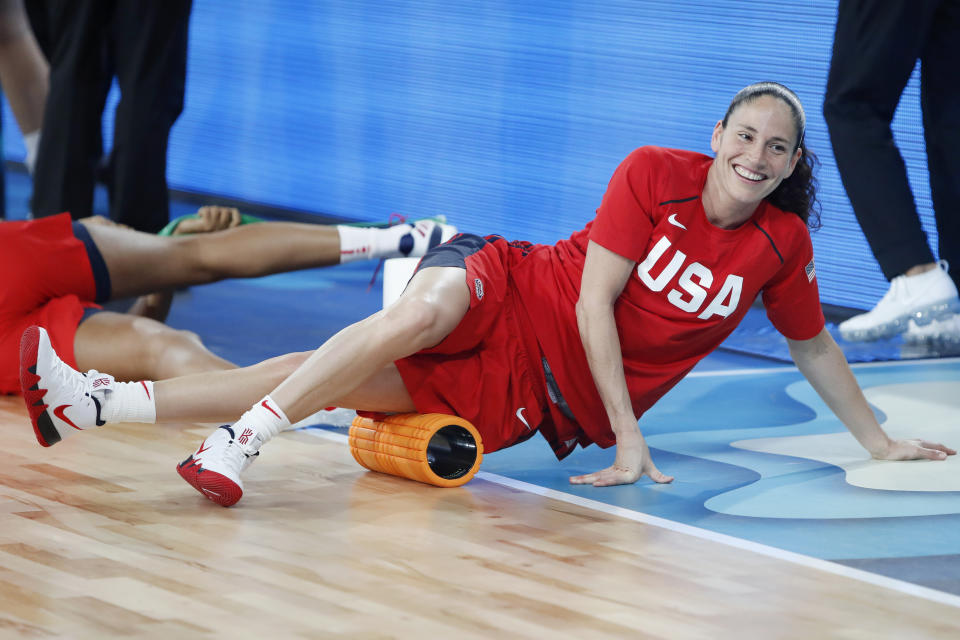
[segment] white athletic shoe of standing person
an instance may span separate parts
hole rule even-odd
[[[906,331],[911,321],[918,327],[922,327],[936,320],[941,320],[960,312],[960,298],[955,284],[947,273],[948,267],[946,261],[940,260],[935,269],[913,276],[900,275],[893,279],[887,292],[872,310],[853,317],[839,324],[838,328],[842,337],[849,341],[870,341],[893,337]]]

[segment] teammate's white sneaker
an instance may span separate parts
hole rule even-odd
[[[960,314],[953,314],[943,319],[934,320],[926,325],[918,325],[912,319],[903,337],[906,342],[912,344],[929,344],[933,346],[942,345],[960,345]]]
[[[85,375],[70,367],[59,358],[53,348],[46,330],[37,326],[30,326],[22,335],[20,349],[20,376],[21,390],[38,440],[42,446],[51,446],[77,431],[103,425],[101,410],[105,394],[114,384],[114,377],[91,370]]]
[[[222,425],[201,444],[198,450],[177,466],[179,475],[208,499],[225,507],[231,506],[241,499],[243,492],[243,485],[240,476],[259,454],[259,440],[251,429],[238,425]],[[234,427],[242,430],[240,434],[236,434]]]
[[[398,252],[401,257],[422,257],[430,249],[452,238],[458,232],[456,227],[434,219],[423,219],[397,226],[408,226],[410,231],[399,238]]]
[[[946,318],[952,314],[960,313],[960,298],[955,284],[947,273],[948,264],[941,260],[937,268],[915,276],[898,276],[892,280],[889,290],[871,311],[850,318],[838,326],[841,336],[847,341],[869,341],[888,338],[906,331],[911,320],[918,326],[924,326],[935,320]]]

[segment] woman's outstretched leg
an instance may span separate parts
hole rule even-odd
[[[257,454],[259,447],[291,423],[330,405],[380,411],[409,411],[415,408],[393,361],[439,343],[456,328],[470,307],[470,293],[461,267],[432,267],[419,270],[397,302],[386,309],[339,332],[312,354],[294,354],[269,360],[252,367],[197,374],[154,383],[148,381],[117,383],[111,375],[77,373],[59,360],[41,328],[27,330],[21,350],[21,378],[25,398],[39,442],[49,446],[77,429],[124,421],[151,422],[181,420],[201,421],[237,414],[237,406],[252,407],[234,424],[217,429],[178,469],[182,477],[209,498],[227,507],[242,496],[240,474]]]
[[[269,394],[294,422],[299,420],[347,395],[376,372],[398,359],[436,345],[455,329],[469,309],[470,300],[464,270],[456,267],[433,267],[418,271],[396,304],[342,330],[314,352],[306,362]]]
[[[88,231],[104,259],[111,282],[111,298],[122,298],[143,295],[157,291],[213,282],[228,278],[253,277],[293,270],[339,264],[339,237],[335,227],[293,223],[261,223],[201,234],[163,237],[114,226],[90,225]]]
[[[143,295],[167,289],[213,282],[223,279],[253,277],[308,268],[332,266],[356,257],[375,258],[403,255],[403,248],[409,248],[405,255],[422,255],[428,248],[448,239],[456,229],[430,221],[422,221],[402,228],[355,230],[351,228],[303,223],[269,222],[192,235],[162,237],[108,225],[89,225],[87,229],[103,257],[111,282],[111,298],[120,298]],[[378,240],[359,251],[350,248],[355,244],[354,233]],[[404,236],[410,236],[409,242],[403,243]]]
[[[81,389],[90,381],[61,361],[52,348],[43,328],[28,329],[21,350],[21,379],[40,376],[37,392],[48,390],[72,399],[67,404],[88,403],[91,412],[106,411],[111,421],[129,421],[150,415],[148,422],[208,421],[233,418],[269,393],[278,397],[284,412],[296,421],[331,405],[377,411],[410,411],[414,406],[392,361],[438,343],[458,325],[470,303],[462,268],[427,268],[417,273],[400,299],[392,306],[339,332],[315,352],[289,354],[239,369],[212,354],[200,354],[193,365],[200,373],[140,383],[136,363],[123,361],[150,357],[139,343],[113,352],[103,352],[103,334],[128,334],[123,342],[163,342],[150,332],[169,332],[186,344],[197,344],[189,333],[173,331],[154,321],[106,312],[97,313],[81,325],[76,352],[78,366],[101,370],[96,364],[110,365],[102,368],[108,381],[92,389]],[[95,418],[77,419],[75,429],[95,425]],[[122,405],[132,407],[130,416],[112,404],[122,394]],[[150,393],[126,398],[128,389],[148,389]],[[137,381],[124,386],[114,380],[113,372],[123,373],[117,378]],[[45,397],[28,399],[28,404],[40,398],[48,406],[55,404]],[[96,408],[92,400],[83,400],[88,392],[97,399]],[[268,429],[262,442],[276,434]],[[149,366],[160,368],[174,365],[162,363]],[[173,368],[187,368],[182,361]],[[26,391],[37,381],[30,379]]]
[[[257,402],[233,424],[220,427],[200,445],[196,452],[178,466],[179,474],[206,497],[223,506],[231,506],[243,496],[241,474],[259,453],[260,447],[287,426],[326,406],[337,405],[351,408],[410,411],[414,406],[393,363],[398,359],[436,345],[455,329],[469,309],[470,291],[466,286],[464,270],[456,267],[431,267],[418,271],[398,301],[386,309],[341,331],[323,345],[270,393]],[[400,389],[393,406],[387,406],[385,389],[391,384]],[[376,407],[359,403],[373,399],[371,391],[383,394]],[[168,384],[166,390],[158,390],[157,395],[171,396],[172,386]]]
[[[46,447],[78,431],[101,426],[111,422],[192,422],[233,418],[289,375],[308,357],[309,353],[287,354],[241,369],[209,353],[212,360],[199,362],[201,368],[210,367],[214,369],[175,379],[174,390],[179,387],[180,393],[167,393],[163,383],[150,380],[129,376],[132,382],[118,382],[110,373],[101,373],[95,368],[84,375],[63,362],[54,350],[45,329],[34,326],[24,331],[20,349],[20,376],[22,393],[38,439]],[[96,344],[88,344],[76,353],[79,366],[91,366],[98,362],[105,363],[112,358],[118,372],[136,364],[124,364],[121,359],[140,355],[138,351],[98,356],[83,349],[94,349]],[[89,319],[112,316],[118,323],[111,328],[108,322],[100,327],[104,330],[127,331],[119,323],[140,318],[102,312]],[[146,321],[161,331],[175,332],[156,322]],[[186,341],[191,342],[190,334],[184,334]]]
[[[267,395],[301,366],[313,352],[301,352],[283,355],[246,367],[231,370],[185,376],[153,383],[157,423],[198,422],[230,422]],[[303,417],[330,406],[391,413],[415,411],[415,407],[395,365],[390,363],[364,381],[355,389],[327,405],[317,408]]]
[[[393,364],[395,360],[437,344],[457,326],[469,307],[469,291],[466,287],[463,268],[426,268],[416,274],[396,304],[340,331],[314,352],[286,360],[282,367],[270,361],[235,371],[181,377],[155,382],[157,421],[231,419],[268,393],[293,423],[329,406],[378,411],[409,411],[414,407]],[[229,406],[207,399],[230,397]],[[218,413],[210,414],[210,408],[217,408]]]

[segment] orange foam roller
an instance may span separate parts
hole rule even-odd
[[[474,476],[482,460],[483,447],[480,434],[470,422],[459,417],[437,413],[427,414],[408,413],[387,416],[380,420],[357,416],[353,421],[349,431],[349,444],[352,455],[365,468],[441,487],[455,487],[463,485]]]

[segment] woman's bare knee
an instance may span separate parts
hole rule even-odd
[[[455,328],[460,318],[451,318],[449,313],[445,313],[441,305],[435,302],[427,301],[415,296],[410,296],[399,300],[383,312],[379,320],[382,327],[379,331],[386,339],[407,346],[410,353],[434,346],[440,342]]]
[[[205,347],[197,334],[191,331],[170,329],[160,332],[146,340],[144,359],[148,363],[152,379],[163,379],[196,373],[234,368],[233,364],[215,355]]]
[[[413,352],[436,345],[454,330],[469,309],[469,290],[465,285],[463,269],[448,267],[426,269],[416,274],[404,292],[396,302],[382,312],[385,330],[396,332],[399,338],[408,340]]]
[[[207,350],[196,333],[173,329],[153,319],[105,311],[92,315],[79,326],[74,341],[74,350],[78,368],[85,370],[91,368],[110,373],[120,380],[159,379],[183,374],[232,368],[233,364]]]
[[[206,284],[225,279],[231,275],[226,271],[221,254],[213,249],[206,234],[173,237],[171,241],[177,244],[171,251],[184,258],[181,263],[184,273],[183,277],[191,284]]]

